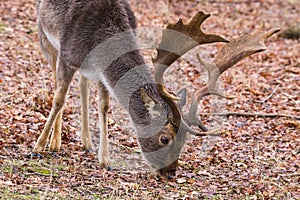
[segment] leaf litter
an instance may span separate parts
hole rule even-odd
[[[240,116],[233,115],[220,117],[205,115],[201,115],[204,124],[209,125],[217,119],[222,121],[223,126],[227,131],[219,139],[190,137],[181,155],[177,179],[166,182],[157,181],[150,168],[143,159],[127,115],[122,108],[113,101],[110,111],[109,138],[113,164],[111,171],[103,169],[98,165],[96,152],[84,152],[79,138],[80,128],[80,112],[78,78],[73,81],[63,116],[62,151],[55,154],[43,153],[41,159],[32,159],[30,155],[38,136],[43,128],[52,104],[54,86],[50,68],[41,54],[37,33],[34,0],[0,1],[0,8],[0,95],[0,193],[3,198],[14,199],[38,198],[47,199],[95,199],[99,198],[126,199],[282,199],[300,199],[300,136],[299,120],[294,118],[274,117]],[[300,47],[299,40],[273,36],[266,43],[268,50],[244,60],[222,75],[222,84],[227,95],[232,95],[236,97],[226,101],[223,109],[230,112],[275,113],[298,116],[300,112],[300,81],[299,77],[300,63],[299,51]],[[300,1],[259,0],[255,1],[185,1],[179,0],[169,1],[129,0],[136,15],[139,27],[156,27],[163,28],[167,22],[176,22],[179,17],[186,21],[199,10],[213,14],[203,25],[205,31],[222,35],[229,39],[259,27],[260,22],[264,21],[266,27],[279,27],[283,31],[295,24],[299,23]],[[195,54],[199,51],[207,57],[212,58],[220,44],[197,47],[177,62],[167,71],[166,83],[168,87],[175,91],[186,85],[191,92],[204,84],[205,70],[197,62]],[[98,144],[97,107],[96,88],[92,87],[90,101],[91,128],[94,142]],[[201,113],[210,113],[216,109],[213,96],[200,102]],[[144,50],[145,59],[150,61],[153,50]],[[153,33],[152,37],[158,41],[160,36]]]

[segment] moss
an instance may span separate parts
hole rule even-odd
[[[6,26],[6,24],[0,23],[0,31],[4,29]]]

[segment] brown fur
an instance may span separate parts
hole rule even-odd
[[[86,59],[95,48],[116,34],[136,28],[135,18],[126,0],[37,0],[38,28],[41,48],[53,70],[56,89],[52,108],[44,129],[38,140],[34,150],[37,152],[44,151],[51,130],[54,125],[50,145],[50,151],[59,151],[61,143],[61,121],[62,111],[69,85],[75,72],[80,69]],[[139,143],[146,158],[162,177],[174,177],[180,150],[185,140],[186,133],[179,130],[180,124],[180,117],[178,109],[172,100],[161,97],[141,55],[138,50],[132,50],[113,60],[101,73],[102,79],[98,80],[99,95],[100,139],[101,139],[98,157],[101,165],[108,168],[109,162],[107,131],[107,112],[109,104],[109,94],[110,94],[126,108],[136,129]],[[82,75],[80,83],[82,110],[82,139],[83,147],[88,150],[93,149],[88,124],[88,91],[89,80]],[[135,34],[131,31],[126,39],[128,45],[135,46]],[[165,145],[160,141],[163,135],[170,142]],[[159,117],[155,118],[151,115],[153,110],[157,111]],[[124,80],[121,79],[129,72],[130,76]],[[131,88],[136,85],[141,85],[137,88]],[[161,130],[155,130],[162,125]],[[126,101],[129,105],[123,105]],[[98,67],[101,68],[101,62]]]

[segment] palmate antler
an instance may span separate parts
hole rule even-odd
[[[217,81],[220,75],[225,71],[244,58],[258,52],[264,51],[266,48],[263,42],[270,36],[279,31],[279,29],[275,28],[268,31],[263,31],[263,27],[259,30],[251,34],[248,34],[231,41],[223,46],[219,51],[212,62],[206,62],[198,55],[199,62],[208,70],[209,78],[208,82],[206,86],[196,91],[191,104],[190,109],[187,115],[183,118],[178,108],[178,107],[174,102],[174,100],[180,100],[176,96],[169,92],[167,90],[164,86],[163,75],[166,69],[175,61],[184,54],[193,48],[199,45],[217,42],[228,42],[227,40],[217,35],[203,33],[200,27],[202,24],[210,15],[199,11],[188,24],[183,24],[181,19],[175,24],[168,24],[166,28],[163,32],[162,40],[158,46],[157,53],[157,57],[153,59],[155,70],[155,80],[159,91],[174,113],[176,121],[181,124],[186,131],[194,135],[200,136],[211,135],[219,135],[222,129],[218,129],[209,131],[200,121],[197,116],[197,110],[199,102],[204,96],[213,94],[225,97],[215,90]],[[189,125],[196,125],[204,132],[199,132],[192,129]]]
[[[174,100],[180,100],[176,96],[168,92],[164,85],[163,76],[165,71],[170,65],[184,54],[198,45],[203,44],[218,42],[229,42],[220,36],[211,34],[204,34],[200,27],[202,24],[210,15],[201,11],[196,14],[188,24],[183,24],[182,18],[175,24],[168,24],[166,28],[163,32],[162,39],[158,46],[157,53],[157,57],[153,59],[155,74],[155,79],[158,89],[160,93],[164,99],[168,104],[173,112],[175,123],[180,125],[187,131],[193,134],[199,134],[192,129],[189,125],[183,118],[177,106],[174,102]]]
[[[164,86],[163,75],[165,71],[170,65],[184,54],[198,45],[203,44],[218,42],[228,42],[227,40],[217,35],[209,34],[205,34],[200,28],[203,22],[211,15],[205,14],[201,11],[196,14],[189,23],[185,25],[181,19],[175,24],[168,24],[166,28],[163,32],[162,39],[158,46],[157,53],[157,57],[153,59],[155,70],[155,80],[157,84],[159,89],[163,95],[169,97],[173,99],[178,100],[178,98],[171,94],[166,90]]]
[[[262,51],[266,50],[265,40],[274,34],[279,31],[279,28],[274,28],[264,32],[264,25],[258,30],[249,34],[241,36],[238,38],[233,40],[226,44],[219,50],[214,59],[213,62],[208,62],[202,59],[198,53],[197,57],[199,61],[205,68],[208,72],[209,77],[208,82],[206,86],[196,91],[193,97],[190,109],[188,114],[186,118],[192,122],[198,122],[197,111],[198,106],[199,102],[203,97],[211,94],[216,95],[227,98],[227,97],[216,90],[216,84],[218,79],[223,72],[230,68],[243,59],[249,56]]]

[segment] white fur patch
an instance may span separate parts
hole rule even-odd
[[[60,50],[60,43],[59,39],[45,30],[44,31],[47,38],[54,48],[58,51]]]

